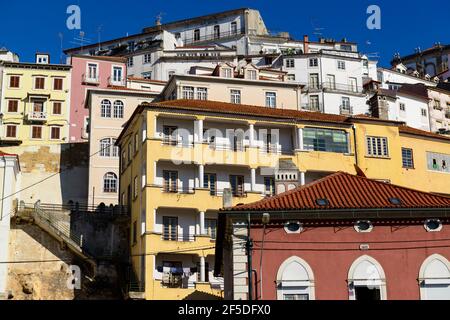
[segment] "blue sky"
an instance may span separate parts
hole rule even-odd
[[[32,61],[37,50],[52,53],[52,62],[60,62],[61,42],[58,34],[63,33],[63,48],[77,47],[72,40],[79,32],[69,31],[66,26],[66,8],[73,4],[80,6],[82,15],[81,26],[86,38],[96,42],[98,38],[97,30],[101,26],[101,40],[107,40],[139,32],[145,27],[153,25],[157,14],[162,13],[163,23],[236,8],[247,7],[259,9],[270,31],[288,31],[297,39],[308,33],[314,40],[314,28],[322,28],[323,36],[339,40],[345,37],[350,41],[359,42],[360,51],[367,53],[378,53],[380,65],[387,66],[395,51],[404,54],[412,53],[416,47],[427,48],[435,43],[450,44],[449,20],[450,12],[450,1],[446,0],[409,1],[403,0],[394,1],[382,0],[323,0],[319,1],[285,0],[134,0],[122,1],[100,0],[48,0],[36,1],[32,0],[12,1],[0,0],[2,11],[0,22],[0,47],[5,46],[20,55],[21,61]],[[372,3],[381,7],[381,30],[369,30],[366,26],[367,15],[366,10]]]

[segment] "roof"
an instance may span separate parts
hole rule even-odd
[[[440,139],[450,141],[450,137],[448,136],[438,134],[422,130],[406,126],[407,125],[402,125],[404,126],[399,126],[399,132],[401,133],[415,135],[428,137],[436,139]]]
[[[353,209],[384,209],[437,208],[450,208],[450,197],[437,195],[390,184],[373,180],[363,177],[342,172],[341,171],[288,192],[253,203],[234,207],[226,211],[273,211],[330,210]],[[318,203],[318,199],[326,199],[328,203],[325,206]],[[399,199],[401,204],[394,204],[389,199]]]
[[[418,52],[401,57],[400,56],[400,60],[405,61],[413,60],[414,59],[418,56],[423,56],[429,54],[430,54],[441,51],[445,51],[450,50],[450,45],[434,45],[434,46]],[[395,59],[393,60],[392,60],[391,64],[395,63],[396,59]]]
[[[76,54],[71,56],[76,58],[80,58],[92,60],[98,60],[111,61],[115,62],[126,63],[127,59],[126,57],[107,56],[98,56],[88,55]]]
[[[0,150],[0,156],[7,156],[18,157],[18,155],[16,154],[11,154],[3,152]]]
[[[416,96],[416,97],[428,100],[428,87],[425,85],[420,83],[414,84],[408,84],[406,83],[401,85],[397,92],[399,94],[406,94]]]
[[[163,85],[167,84],[167,81],[158,80],[148,79],[136,77],[131,77],[131,76],[127,78],[128,80],[133,81],[141,82],[152,83]]]

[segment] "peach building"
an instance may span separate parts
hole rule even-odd
[[[88,89],[86,97],[86,108],[90,122],[88,129],[89,137],[89,153],[91,156],[89,160],[89,178],[88,201],[88,205],[98,205],[102,204],[109,205],[118,203],[119,152],[118,147],[114,146],[116,139],[122,130],[124,125],[128,120],[138,106],[144,102],[151,102],[160,93],[157,91],[147,91],[135,89],[116,87],[106,88]]]
[[[72,73],[71,96],[69,142],[80,142],[88,140],[87,128],[89,124],[89,110],[85,108],[85,104],[86,94],[89,89],[101,89],[113,86],[119,86],[126,87],[126,77],[127,71],[125,58],[117,57],[107,57],[93,56],[75,55],[70,57],[68,63],[72,65]]]

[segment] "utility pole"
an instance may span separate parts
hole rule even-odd
[[[248,232],[246,244],[247,258],[248,278],[248,300],[251,301],[253,300],[252,273],[252,254],[253,242],[251,238],[250,237],[250,214],[248,217],[248,221],[247,232]]]

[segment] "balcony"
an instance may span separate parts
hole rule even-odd
[[[343,115],[352,115],[353,113],[353,106],[345,105],[340,105],[339,110],[340,110],[340,114]]]
[[[234,37],[236,36],[245,34],[245,29],[240,29],[242,30],[235,30],[218,33],[215,32],[200,36],[191,38],[185,38],[184,40],[184,44],[187,45],[195,44],[195,43],[211,41],[227,38]]]
[[[112,77],[109,77],[108,80],[108,84],[109,86],[113,86],[126,87],[126,80],[122,78],[120,79],[116,79]]]
[[[350,94],[361,95],[363,94],[363,88],[358,86],[348,84],[332,83],[328,82],[319,84],[320,83],[316,83],[312,82],[314,83],[310,83],[305,86],[305,91],[313,93],[314,92],[324,91],[331,92],[341,92]]]
[[[33,111],[28,113],[27,118],[29,121],[46,122],[48,119],[47,114],[48,113],[44,112]]]
[[[301,105],[301,109],[303,110],[315,112],[323,112],[323,104],[321,103],[313,103],[309,102],[311,103],[304,103]]]
[[[98,85],[100,82],[99,76],[98,75],[92,76],[88,76],[90,75],[83,74],[82,78],[82,82],[85,84],[87,84]]]

